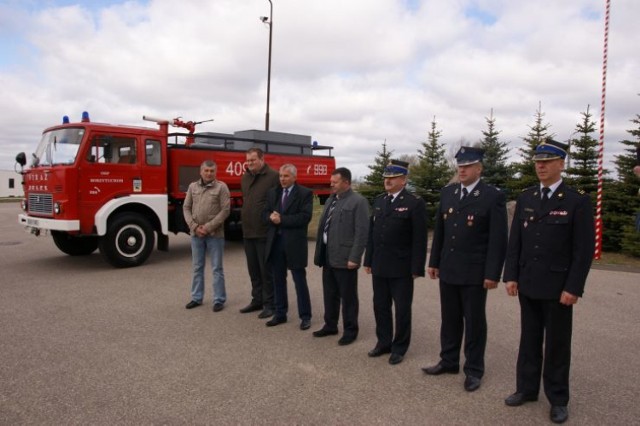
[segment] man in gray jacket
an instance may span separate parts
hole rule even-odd
[[[369,222],[369,205],[365,198],[351,189],[351,172],[345,168],[339,168],[332,172],[330,182],[333,194],[326,201],[318,228],[314,264],[323,268],[324,326],[312,334],[316,337],[322,337],[338,334],[338,320],[342,301],[343,335],[337,342],[341,345],[347,345],[356,340],[358,333],[358,312],[359,306],[357,290],[357,279],[358,269],[361,265],[362,256],[367,242]]]

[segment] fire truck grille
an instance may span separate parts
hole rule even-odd
[[[51,194],[29,194],[28,203],[28,209],[29,213],[33,213],[46,214],[53,215],[53,198]]]

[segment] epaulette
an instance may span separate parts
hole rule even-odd
[[[521,192],[524,192],[536,189],[540,188],[539,187],[538,185],[533,185],[535,186],[531,186],[523,189]]]
[[[566,189],[567,190],[571,191],[580,195],[585,195],[586,193],[583,189],[579,189],[567,186]]]
[[[387,194],[388,193],[384,192],[380,194],[376,196],[375,195],[375,199],[382,198],[386,196]]]

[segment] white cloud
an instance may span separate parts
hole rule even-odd
[[[603,1],[542,0],[527,3],[502,0],[404,1],[274,0],[273,53],[270,116],[272,130],[310,134],[323,145],[333,145],[338,164],[352,168],[356,176],[363,176],[385,138],[395,154],[414,154],[435,115],[444,142],[478,141],[492,107],[502,139],[518,148],[540,102],[551,129],[560,139],[568,138],[588,104],[599,123],[603,26]],[[90,8],[80,5],[38,7],[38,2],[10,2],[0,7],[0,52],[7,53],[0,66],[3,95],[0,99],[0,169],[11,169],[17,151],[32,152],[43,128],[58,123],[65,113],[76,119],[86,109],[96,121],[139,125],[143,114],[199,120],[215,118],[215,122],[203,124],[199,130],[228,132],[264,126],[266,91],[268,28],[257,19],[270,13],[267,0],[232,0],[175,2],[160,0],[141,3],[130,1]],[[629,120],[640,112],[637,18],[640,14],[640,1],[618,0],[612,6],[607,96],[606,149],[608,159],[622,148],[617,142],[628,137]]]

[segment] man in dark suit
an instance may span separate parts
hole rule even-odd
[[[582,295],[594,253],[594,223],[591,203],[588,196],[565,185],[561,177],[568,146],[548,138],[536,148],[534,159],[536,171],[540,184],[525,190],[520,194],[511,228],[503,278],[509,295],[519,297],[521,312],[521,333],[517,367],[516,392],[504,400],[507,406],[519,406],[526,402],[537,401],[542,374],[545,394],[551,405],[550,418],[554,423],[562,423],[568,419],[569,377],[571,355],[572,307]]]
[[[313,214],[313,194],[311,190],[296,184],[297,170],[293,164],[286,164],[280,167],[279,173],[280,187],[271,189],[267,194],[266,205],[263,215],[265,222],[269,224],[266,241],[266,258],[273,275],[275,312],[273,318],[265,324],[271,327],[287,322],[288,303],[287,284],[287,269],[290,270],[295,285],[299,317],[301,321],[300,329],[305,330],[310,327],[311,313],[311,305],[309,291],[306,278],[306,270],[308,254],[307,228]]]
[[[457,374],[459,370],[460,351],[464,334],[465,340],[464,349],[465,357],[464,372],[466,376],[464,387],[469,392],[477,390],[480,386],[484,371],[484,358],[487,336],[487,325],[485,309],[488,290],[496,288],[501,276],[507,245],[507,215],[504,194],[494,187],[481,181],[483,149],[474,147],[461,147],[456,155],[459,183],[448,185],[441,192],[429,262],[428,273],[431,279],[440,279],[441,321],[440,339],[441,343],[440,362],[422,370],[429,375],[439,375],[445,373]]]
[[[405,189],[408,171],[408,163],[396,160],[392,160],[383,173],[386,194],[378,197],[374,202],[369,228],[369,234],[364,263],[366,273],[372,274],[374,296],[373,298],[376,327],[377,345],[367,354],[371,357],[377,357],[390,352],[389,363],[393,365],[402,362],[410,343],[411,331],[411,309],[413,297],[414,279],[425,275],[426,248],[427,244],[426,208],[423,200]],[[395,305],[395,337],[393,331],[392,305]]]
[[[358,272],[367,240],[369,205],[365,198],[351,189],[351,173],[349,169],[342,167],[333,171],[330,180],[332,194],[326,202],[318,227],[314,260],[315,265],[322,267],[322,276],[324,307],[324,324],[322,328],[313,332],[313,337],[325,337],[338,334],[338,321],[342,304],[343,334],[337,343],[342,346],[349,345],[356,340],[359,330],[358,320],[359,304],[357,288],[358,280]]]

